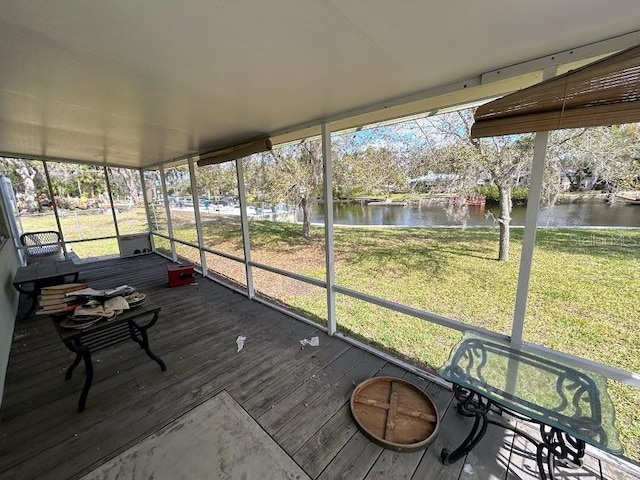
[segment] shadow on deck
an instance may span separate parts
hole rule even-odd
[[[370,354],[201,277],[197,285],[167,288],[166,259],[153,255],[127,259],[115,259],[81,265],[81,277],[97,289],[126,284],[133,285],[162,307],[160,321],[150,332],[151,349],[165,360],[169,370],[162,372],[132,341],[94,354],[94,381],[84,413],[75,413],[84,378],[82,366],[71,380],[65,382],[64,373],[74,356],[62,345],[49,319],[31,318],[16,325],[0,419],[0,477],[7,479],[51,479],[78,478],[225,390],[312,479],[512,479],[537,478],[537,469],[529,447],[506,431],[491,427],[482,444],[462,461],[446,467],[438,459],[443,446],[454,446],[467,434],[470,420],[459,415],[452,406],[452,393]],[[442,419],[440,434],[427,451],[401,453],[385,450],[366,439],[351,420],[348,401],[354,385],[376,374],[403,377],[424,389],[436,403]],[[559,478],[602,478],[603,467],[597,459],[589,458],[586,469],[571,471]],[[320,336],[320,348],[301,347],[299,340],[315,335]],[[236,353],[236,336],[247,336],[243,351]],[[605,478],[626,478],[616,474]]]

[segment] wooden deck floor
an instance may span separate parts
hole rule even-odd
[[[166,259],[153,255],[130,259],[117,259],[81,265],[81,276],[97,289],[126,284],[135,286],[163,307],[159,322],[150,332],[151,348],[167,362],[168,370],[164,373],[131,342],[99,352],[94,357],[95,380],[84,413],[75,413],[84,373],[81,366],[71,380],[64,381],[64,372],[74,356],[61,344],[50,321],[41,318],[17,322],[0,417],[0,479],[76,479],[225,389],[313,479],[536,479],[536,467],[528,445],[504,431],[491,427],[483,443],[464,460],[446,468],[437,458],[443,446],[453,446],[467,434],[469,421],[456,413],[450,392],[379,358],[203,278],[197,285],[170,289],[166,285]],[[370,376],[387,374],[406,378],[425,389],[436,403],[442,417],[441,430],[434,444],[424,452],[400,453],[382,449],[365,438],[352,422],[347,401],[354,386]],[[587,467],[560,477],[585,479],[626,478],[616,471],[603,477],[609,467],[590,457]],[[299,339],[320,335],[320,347],[301,348]],[[239,334],[247,337],[244,349],[237,354],[235,340]]]

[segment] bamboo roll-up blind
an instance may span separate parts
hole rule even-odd
[[[567,73],[489,103],[478,108],[475,114],[475,123],[471,130],[473,138],[570,128],[588,127],[636,122],[640,122],[640,45],[639,45],[602,60]]]

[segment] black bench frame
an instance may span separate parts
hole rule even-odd
[[[83,330],[76,330],[64,328],[60,324],[61,318],[54,318],[54,323],[62,341],[68,349],[77,355],[65,373],[65,380],[71,379],[74,369],[84,360],[86,378],[80,397],[78,405],[78,413],[85,409],[87,397],[93,381],[93,367],[91,355],[95,352],[131,340],[137,343],[151,359],[158,363],[162,371],[166,371],[166,365],[162,359],[154,354],[150,349],[147,331],[157,322],[161,308],[159,307],[140,306],[124,312],[111,321],[103,320]],[[139,319],[150,316],[150,320],[145,323],[140,323]]]

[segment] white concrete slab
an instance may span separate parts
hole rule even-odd
[[[181,479],[261,480],[310,479],[305,473],[262,429],[235,401],[227,392],[223,391],[212,399],[204,403],[158,432],[150,436],[85,476],[81,480],[132,479],[176,480]]]

